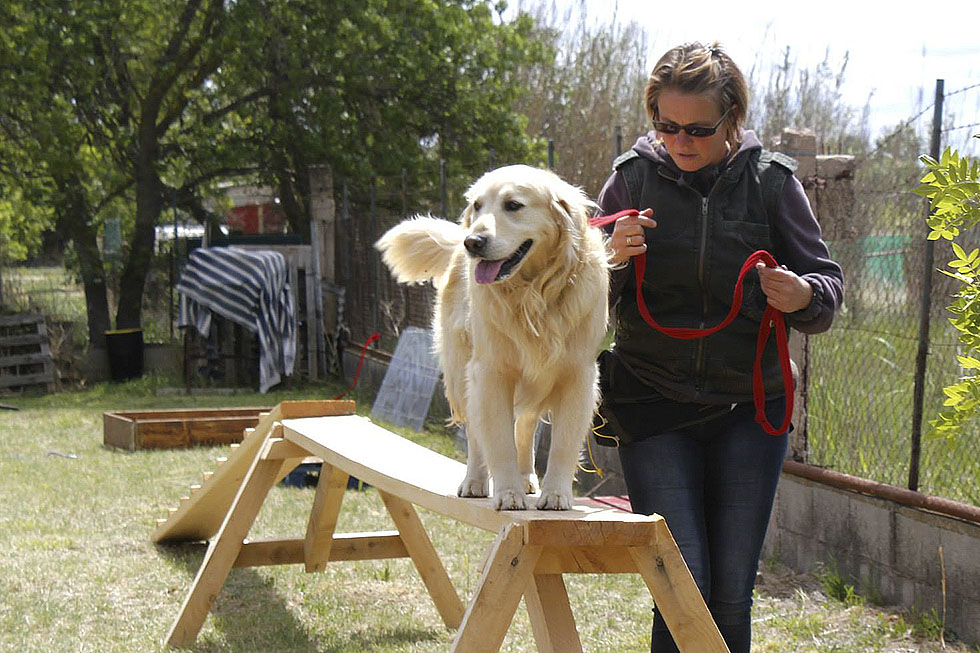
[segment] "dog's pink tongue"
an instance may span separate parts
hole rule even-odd
[[[495,260],[496,261],[482,260],[477,263],[475,270],[475,279],[477,283],[484,284],[491,283],[495,280],[500,269],[505,261],[505,259]]]

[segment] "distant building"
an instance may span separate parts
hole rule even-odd
[[[229,186],[225,189],[227,196],[233,203],[225,218],[229,233],[256,234],[277,234],[286,232],[286,223],[285,214],[271,188],[251,185]]]

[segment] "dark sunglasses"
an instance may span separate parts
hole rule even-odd
[[[724,113],[716,124],[710,127],[706,126],[692,125],[678,125],[674,123],[655,120],[652,121],[653,128],[658,132],[671,135],[677,134],[682,130],[686,132],[689,136],[697,138],[705,138],[714,135],[719,127],[735,105],[731,105]]]

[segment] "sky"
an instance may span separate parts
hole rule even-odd
[[[914,2],[907,0],[827,0],[806,3],[768,0],[741,2],[714,0],[668,3],[661,0],[583,0],[590,18],[599,21],[615,14],[618,21],[637,21],[647,32],[651,49],[648,67],[667,49],[688,41],[719,41],[746,74],[755,65],[764,70],[781,61],[787,45],[799,68],[813,69],[826,57],[833,71],[838,71],[846,53],[849,57],[842,90],[846,103],[861,108],[871,95],[870,125],[873,137],[911,118],[933,103],[937,79],[944,79],[946,94],[980,84],[980,1]],[[946,99],[946,115],[953,111],[955,126],[980,122],[980,87],[956,93]],[[965,134],[980,131],[978,126],[949,132],[959,142]],[[559,6],[578,5],[581,0],[556,0]],[[925,120],[931,120],[931,108]]]

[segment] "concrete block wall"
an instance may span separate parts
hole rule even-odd
[[[980,645],[980,524],[954,518],[783,473],[765,546],[765,555],[776,558],[797,571],[812,572],[822,567],[834,569],[863,595],[923,613],[933,610],[941,617],[943,613],[943,581],[945,577],[946,630],[972,646]]]

